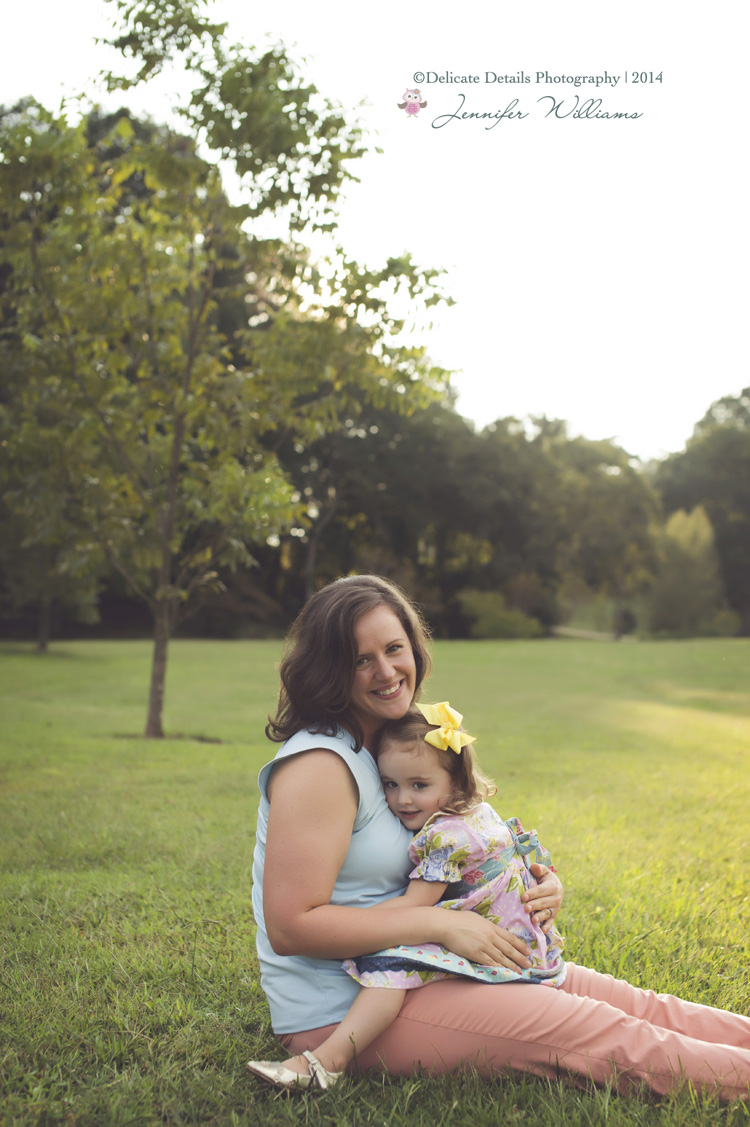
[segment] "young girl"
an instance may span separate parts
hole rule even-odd
[[[381,906],[441,906],[451,910],[472,910],[520,936],[532,951],[529,969],[513,971],[503,967],[472,964],[436,944],[396,947],[344,962],[344,969],[363,986],[343,1021],[314,1054],[307,1052],[281,1063],[248,1061],[247,1068],[273,1085],[284,1088],[330,1087],[342,1074],[347,1065],[392,1023],[400,1010],[406,991],[453,975],[494,984],[523,981],[555,987],[564,980],[566,967],[561,957],[563,939],[553,926],[534,924],[524,909],[522,894],[536,881],[529,870],[530,860],[549,865],[549,855],[539,844],[535,832],[525,833],[516,818],[504,823],[484,799],[497,792],[495,786],[482,774],[471,746],[474,741],[461,727],[462,716],[445,703],[414,707],[402,718],[386,724],[380,736],[377,759],[388,807],[414,835],[409,851],[415,865],[406,894]]]

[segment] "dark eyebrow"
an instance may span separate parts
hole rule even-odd
[[[406,636],[402,635],[386,643],[384,648],[387,648],[392,645],[398,642],[403,642],[406,640]],[[357,651],[357,658],[371,656],[369,651]]]

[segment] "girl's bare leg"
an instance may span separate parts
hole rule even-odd
[[[342,1071],[382,1033],[396,1018],[400,1010],[406,991],[388,988],[361,988],[347,1014],[328,1037],[315,1051],[315,1056],[328,1071],[335,1072]],[[309,1064],[303,1056],[294,1056],[283,1062],[284,1067],[300,1074],[309,1074]]]

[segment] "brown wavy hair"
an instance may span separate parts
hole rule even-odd
[[[416,670],[416,696],[431,667],[428,645],[429,631],[420,613],[400,588],[390,581],[376,575],[364,574],[337,579],[311,596],[288,631],[286,650],[280,665],[281,686],[276,714],[266,727],[266,736],[276,742],[282,742],[300,730],[307,729],[317,734],[333,735],[340,726],[353,735],[357,752],[364,745],[364,735],[361,725],[349,708],[354,679],[357,651],[354,635],[355,624],[364,615],[382,605],[392,610],[401,623],[412,648]]]
[[[452,790],[449,801],[441,808],[445,813],[463,815],[489,797],[497,793],[497,787],[489,777],[483,773],[472,744],[465,745],[458,754],[451,749],[443,750],[427,744],[427,748],[438,756],[440,764],[451,776]],[[379,733],[374,753],[377,757],[387,745],[398,744],[404,745],[424,742],[426,735],[438,727],[429,723],[417,708],[411,707],[402,718],[387,722]]]

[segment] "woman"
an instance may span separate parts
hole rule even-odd
[[[373,575],[340,579],[312,596],[293,626],[281,671],[282,687],[277,715],[266,730],[272,740],[285,741],[276,758],[262,769],[253,896],[262,984],[268,997],[274,1030],[290,1054],[314,1051],[347,1012],[358,986],[341,968],[341,960],[399,944],[439,943],[473,962],[524,968],[530,965],[528,948],[519,938],[471,912],[447,912],[439,907],[365,910],[402,893],[408,880],[410,834],[387,808],[375,762],[367,750],[385,721],[403,717],[430,667],[425,631],[416,611],[395,586]],[[509,1068],[554,1077],[561,1069],[598,1082],[644,1080],[657,1092],[669,1092],[684,1076],[729,1098],[747,1096],[750,1079],[750,1019],[641,990],[571,963],[564,984],[556,991],[513,982],[496,987],[450,979],[410,993],[394,1023],[357,1059],[359,1068],[380,1067],[394,1074],[409,1074],[418,1065],[437,1074],[470,1064],[486,1075]],[[556,875],[539,865],[539,884],[526,894],[528,911],[549,928],[563,899]]]

